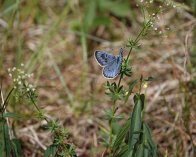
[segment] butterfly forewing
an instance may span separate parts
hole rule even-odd
[[[115,60],[115,56],[106,52],[102,51],[95,51],[95,57],[98,63],[102,66],[106,66],[111,63]]]

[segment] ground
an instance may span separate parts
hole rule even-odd
[[[101,143],[102,139],[100,129],[103,126],[107,128],[107,121],[102,118],[104,114],[104,110],[112,106],[109,98],[105,93],[105,84],[107,79],[102,76],[102,69],[95,60],[94,55],[95,50],[103,50],[117,55],[119,48],[124,47],[124,56],[127,56],[129,50],[126,46],[128,38],[135,38],[141,29],[144,18],[141,7],[142,4],[149,12],[145,11],[145,15],[152,15],[155,8],[161,8],[162,11],[156,15],[155,22],[149,32],[139,43],[139,47],[131,52],[131,64],[133,69],[133,73],[132,77],[122,81],[125,87],[129,81],[142,75],[145,77],[152,76],[156,78],[141,90],[146,94],[144,119],[149,125],[152,130],[152,135],[154,140],[158,147],[158,156],[164,156],[189,157],[191,153],[191,140],[196,147],[196,65],[195,30],[196,20],[190,5],[180,2],[179,3],[163,4],[159,2],[148,3],[123,1],[119,6],[114,4],[113,10],[110,1],[104,2],[98,7],[97,2],[88,0],[84,1],[72,0],[74,1],[26,1],[22,0],[17,2],[9,1],[0,1],[0,41],[1,45],[0,62],[0,75],[3,86],[3,91],[5,95],[11,87],[12,81],[6,69],[16,67],[23,63],[26,71],[34,74],[31,83],[37,88],[38,98],[38,105],[50,119],[57,119],[60,125],[67,128],[70,133],[69,142],[75,145],[78,156],[83,157],[98,157],[103,153],[104,147]],[[43,156],[43,151],[48,145],[52,143],[52,135],[43,127],[46,122],[37,118],[35,108],[24,101],[21,103],[10,104],[6,111],[13,111],[22,114],[24,117],[16,120],[11,119],[9,120],[14,126],[14,131],[16,135],[22,142],[22,146],[25,156]],[[133,101],[131,96],[127,104],[118,103],[119,112],[128,117],[133,108]],[[114,80],[118,81],[119,77]]]

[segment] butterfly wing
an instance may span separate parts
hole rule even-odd
[[[111,78],[110,79],[114,78],[120,73],[122,61],[123,61],[123,55],[122,51],[120,51],[118,56],[114,58],[116,59],[108,65],[104,67],[103,72],[103,76],[107,78]]]
[[[115,56],[106,52],[102,51],[95,51],[95,57],[97,61],[100,65],[100,66],[104,66],[102,67],[109,65],[109,64],[114,62],[116,58]]]

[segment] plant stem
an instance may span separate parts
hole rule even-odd
[[[146,30],[147,28],[148,30],[148,26],[151,21],[151,20],[152,19],[148,20],[147,24],[144,24],[144,25],[140,32],[137,36],[134,41],[134,45],[138,45],[136,44],[139,42],[140,38],[142,35]],[[125,62],[127,62],[134,47],[132,46],[129,51],[126,60],[125,58]],[[120,87],[120,84],[123,77],[123,73],[121,73],[120,78],[118,83],[118,87]]]
[[[29,93],[28,91],[28,95],[31,101],[39,113],[43,113],[41,111],[33,99]],[[43,117],[45,121],[46,120],[48,124],[49,122],[50,121],[46,118],[45,114]]]
[[[12,88],[8,94],[5,101],[3,102],[3,106],[2,109],[3,107],[2,112],[3,114],[6,108],[7,108],[9,97],[10,97],[12,92],[13,92],[14,88]]]
[[[31,92],[27,92],[27,94],[34,106],[38,112],[42,114],[42,113],[39,107],[38,107],[30,93]],[[43,119],[46,120],[47,123],[49,123],[49,121],[45,115],[43,115]],[[23,81],[23,85],[26,89],[28,87],[26,85]]]
[[[143,81],[143,75],[141,75],[140,80],[139,93],[140,94],[141,94],[141,90]]]
[[[111,149],[112,145],[113,138],[112,135],[113,131],[112,126],[113,118],[115,114],[116,110],[116,101],[113,102],[112,111],[112,118],[109,122],[110,130],[110,135],[109,140],[110,146],[109,153],[109,157],[112,157],[112,147]]]

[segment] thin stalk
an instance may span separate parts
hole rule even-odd
[[[33,99],[29,93],[28,91],[28,95],[31,101],[39,113],[43,113],[41,111]],[[49,121],[46,117],[44,114],[44,118],[43,116],[44,120],[46,120],[47,123],[49,123]]]
[[[116,101],[113,102],[112,111],[112,118],[109,122],[110,130],[110,135],[109,140],[110,146],[109,153],[109,157],[112,157],[112,149],[111,148],[113,139],[112,134],[113,131],[112,126],[113,118],[115,114],[116,110]]]
[[[42,113],[40,109],[35,102],[33,98],[29,92],[27,92],[27,94],[34,106],[39,113]],[[49,121],[45,115],[43,116],[44,120],[46,120],[47,123],[49,123]],[[23,85],[26,89],[27,87],[25,83],[24,82]]]
[[[141,75],[140,80],[139,93],[140,95],[141,93],[142,86],[143,80],[143,75]]]
[[[141,36],[148,27],[148,25],[151,21],[151,19],[146,23],[148,24],[145,24],[140,32],[135,39],[134,42],[135,46],[139,41]],[[133,49],[133,46],[132,46],[129,51],[126,60],[125,58],[125,62],[127,62]],[[118,83],[118,87],[120,87],[120,84],[123,77],[123,73],[121,73],[120,78]]]
[[[7,108],[9,97],[10,97],[12,92],[13,92],[14,88],[12,88],[8,94],[3,104],[3,108],[2,112],[3,114],[6,108]]]

